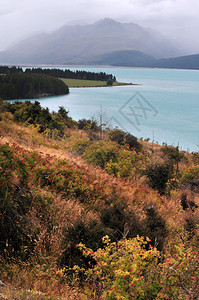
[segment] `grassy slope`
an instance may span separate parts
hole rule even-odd
[[[65,78],[61,78],[68,87],[103,87],[107,86],[107,82],[105,81],[86,80],[74,79]],[[128,83],[116,82],[115,83],[114,81],[113,86],[116,86],[129,85]]]
[[[45,251],[42,247],[42,242],[45,237],[46,225],[42,224],[43,227],[40,234],[40,242],[37,247],[37,254],[40,260],[44,264],[38,265],[38,257],[32,255],[32,262],[35,263],[34,271],[26,266],[20,270],[20,275],[17,265],[13,265],[10,280],[7,272],[0,279],[4,280],[6,279],[17,287],[21,286],[25,289],[31,289],[44,292],[51,299],[59,299],[58,295],[62,294],[64,299],[81,299],[81,291],[69,288],[67,284],[61,285],[55,276],[56,262],[60,252],[64,250],[61,241],[61,237],[63,228],[68,226],[74,224],[75,220],[82,218],[91,219],[97,219],[96,208],[99,210],[103,207],[103,197],[108,198],[114,192],[117,198],[125,199],[131,209],[144,218],[144,208],[152,203],[156,206],[157,210],[160,215],[166,222],[170,234],[170,238],[175,237],[177,240],[187,215],[181,208],[179,203],[180,197],[180,192],[173,192],[172,197],[160,196],[157,192],[146,186],[143,179],[128,181],[109,175],[101,169],[89,165],[79,157],[71,153],[72,146],[72,142],[82,137],[82,133],[75,130],[70,131],[71,138],[67,141],[63,141],[51,140],[38,133],[34,127],[24,127],[13,123],[11,116],[8,114],[0,123],[0,144],[10,143],[9,145],[21,153],[24,151],[30,152],[35,150],[45,163],[56,164],[59,159],[65,160],[71,170],[78,170],[89,188],[96,186],[101,196],[94,196],[94,201],[91,205],[87,203],[82,203],[77,198],[76,202],[71,196],[65,197],[62,193],[49,188],[45,188],[40,187],[40,193],[44,195],[48,194],[53,197],[55,202],[51,212],[55,222],[59,225],[50,237],[50,244],[53,245],[51,254],[46,256]],[[34,214],[30,214],[30,221],[34,223],[38,221]],[[35,184],[34,180],[30,180],[29,184],[32,190]],[[159,155],[159,147],[155,147],[155,154]],[[144,146],[150,148],[149,143]],[[37,299],[35,295],[33,299]]]

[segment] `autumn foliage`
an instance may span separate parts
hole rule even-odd
[[[83,130],[77,129],[77,123],[68,117],[68,112],[61,107],[58,113],[51,114],[47,111],[43,111],[37,103],[33,106],[28,102],[24,104],[5,105],[1,102],[0,134],[0,280],[10,283],[19,289],[31,290],[33,294],[39,292],[48,299],[99,299],[198,299],[198,234],[199,166],[198,153],[181,152],[173,146],[159,145],[152,149],[150,143],[142,142],[118,130],[103,133],[104,139],[100,140],[99,132],[93,132],[90,127]],[[45,123],[41,124],[42,118],[34,114],[36,108],[46,116]],[[94,133],[99,138],[93,140]],[[25,118],[27,112],[30,118]]]

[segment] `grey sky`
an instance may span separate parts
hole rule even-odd
[[[199,0],[96,0],[5,0],[0,0],[0,50],[4,49],[18,40],[38,32],[45,31],[52,31],[66,24],[80,24],[91,23],[103,18],[108,17],[123,22],[134,22],[145,27],[150,27],[157,30],[166,36],[184,47],[186,52],[193,53],[199,53],[199,42],[197,38],[199,30]]]

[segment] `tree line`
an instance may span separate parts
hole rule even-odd
[[[27,99],[38,98],[46,96],[54,96],[59,95],[68,94],[69,92],[68,86],[61,80],[57,78],[43,74],[37,74],[25,73],[20,71],[16,67],[16,72],[6,74],[0,76],[0,96],[3,100],[22,99]],[[1,71],[0,69],[0,74],[2,74]],[[12,68],[11,72],[14,70]]]
[[[30,74],[36,74],[34,73],[48,75],[55,77],[62,78],[82,79],[85,80],[109,81],[116,81],[116,77],[111,74],[107,74],[104,72],[93,72],[80,70],[72,71],[68,69],[63,70],[54,68],[55,69],[43,68],[27,68],[24,72],[22,68],[18,67],[16,67],[0,66],[0,74],[5,74],[22,73],[22,72]]]

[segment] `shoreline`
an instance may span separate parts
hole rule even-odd
[[[0,65],[15,66],[25,68],[33,68],[37,67],[46,68],[57,68],[71,69],[69,68],[78,69],[93,69],[97,68],[98,69],[103,68],[107,69],[109,68],[116,69],[114,68],[127,69],[161,69],[166,70],[164,69],[172,70],[176,70],[195,71],[199,71],[199,68],[181,68],[161,67],[152,67],[134,66],[130,66],[118,65],[120,66],[112,65],[106,65],[80,64],[42,64],[20,63],[22,64],[18,63],[15,64],[11,63],[7,62],[9,63],[0,63]]]
[[[88,86],[67,86],[70,88],[100,88],[104,87],[104,88],[108,87],[110,88],[114,87],[127,86],[141,86],[141,84],[125,83],[123,84],[114,85],[110,86],[104,85]]]

